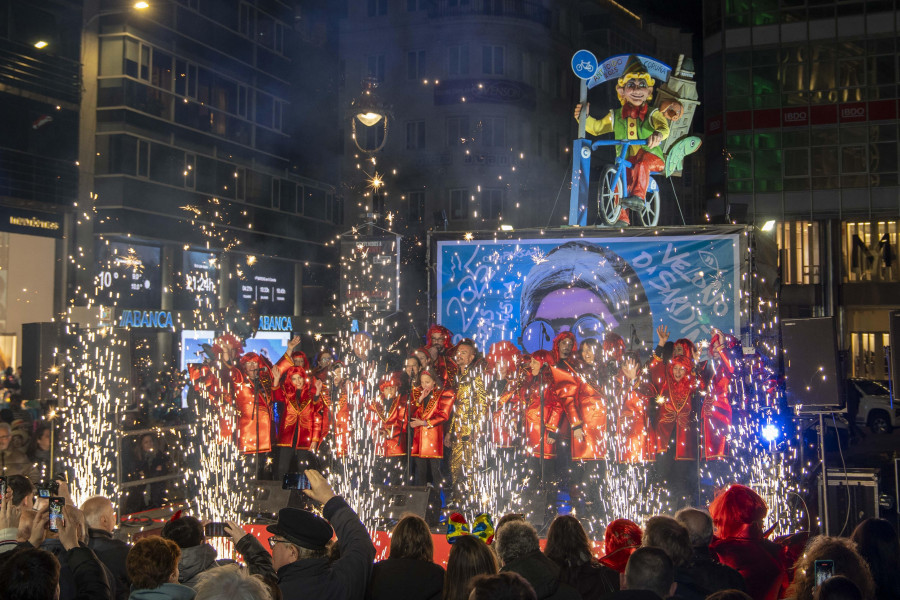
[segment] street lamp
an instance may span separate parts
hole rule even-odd
[[[378,83],[375,78],[368,78],[363,81],[363,88],[359,97],[351,101],[350,108],[353,140],[359,150],[366,153],[375,153],[382,149],[386,142],[388,131],[388,123],[390,115],[389,109],[380,100],[375,93]],[[357,127],[357,121],[367,128],[377,127],[381,122],[382,134],[380,142],[376,142],[375,147],[371,147],[360,145]]]

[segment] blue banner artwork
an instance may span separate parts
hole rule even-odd
[[[517,240],[439,241],[437,257],[437,321],[454,333],[454,342],[465,337],[474,339],[485,351],[494,341],[509,340],[530,352],[551,347],[553,338],[562,331],[573,331],[578,341],[593,337],[601,340],[607,330],[620,334],[632,350],[651,350],[655,345],[654,331],[660,324],[668,327],[670,341],[683,337],[695,342],[708,339],[712,328],[740,335],[741,311],[739,235],[683,236]]]

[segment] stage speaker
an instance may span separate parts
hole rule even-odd
[[[889,337],[889,358],[890,380],[892,398],[897,396],[898,385],[900,385],[900,311],[892,311],[890,314]]]
[[[836,333],[834,319],[830,317],[804,319],[786,319],[782,321],[782,346],[784,353],[784,367],[786,382],[786,400],[789,406],[801,405],[800,412],[819,412],[840,410],[844,405],[840,387]]]
[[[440,519],[441,501],[439,493],[433,486],[391,486],[375,485],[376,497],[375,507],[381,507],[380,518],[383,523],[395,523],[401,519],[404,514],[409,513],[415,514],[421,517],[428,523],[429,527],[436,527]]]
[[[34,399],[45,403],[55,396],[54,388],[57,384],[56,378],[48,375],[54,365],[54,351],[58,349],[61,354],[66,350],[62,347],[64,340],[62,323],[44,322],[22,324],[22,394],[24,399]]]
[[[845,471],[840,469],[828,469],[827,514],[824,507],[821,475],[819,479],[819,513],[824,523],[826,536],[850,536],[858,524],[866,519],[879,517],[878,489],[879,469],[854,468]]]
[[[307,496],[298,490],[288,490],[282,489],[282,481],[254,480],[252,484],[255,490],[252,508],[254,513],[267,515],[271,515],[276,518],[279,510],[286,507],[299,508],[308,510],[313,508],[313,503]]]

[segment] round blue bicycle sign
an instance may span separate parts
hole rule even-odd
[[[577,77],[583,80],[589,79],[595,75],[599,64],[597,59],[593,53],[583,49],[576,52],[573,56],[571,64],[573,71]]]

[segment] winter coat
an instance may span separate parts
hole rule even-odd
[[[151,589],[141,589],[132,591],[128,600],[192,600],[196,593],[192,588],[179,584],[169,583],[165,583],[158,587]]]
[[[124,600],[128,598],[130,590],[130,583],[127,575],[126,564],[126,558],[131,546],[122,540],[114,539],[111,533],[100,529],[90,528],[88,546],[111,573],[114,580],[116,600]]]
[[[374,565],[366,596],[366,600],[440,600],[442,594],[445,572],[444,568],[432,562],[410,559],[399,559],[389,558]]]
[[[580,600],[581,597],[576,589],[571,586],[560,581],[560,568],[549,558],[544,555],[539,549],[514,561],[502,567],[501,572],[515,572],[525,578],[533,587],[538,600],[550,599],[555,600]]]

